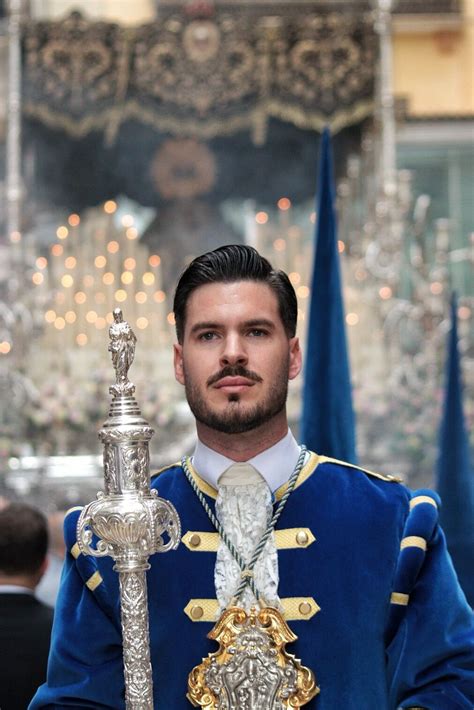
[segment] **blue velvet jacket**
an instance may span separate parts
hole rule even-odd
[[[288,623],[299,639],[286,648],[314,671],[322,692],[306,706],[310,710],[394,710],[398,707],[422,706],[431,710],[471,710],[474,706],[474,638],[472,614],[460,589],[437,520],[437,495],[427,491],[413,493],[397,482],[312,453],[281,516],[276,530],[280,576],[279,593]],[[153,556],[147,573],[155,708],[159,710],[187,710],[192,707],[186,696],[188,672],[217,646],[207,638],[216,611],[214,570],[217,535],[180,466],[175,464],[154,478],[151,485],[176,506],[182,521],[183,540],[176,551]],[[78,512],[70,512],[64,524],[68,550],[55,617],[47,683],[39,689],[29,708],[124,708],[124,698],[118,577],[109,558],[96,559],[80,554],[74,535]],[[215,491],[193,473],[210,506],[214,507]],[[277,500],[283,494],[284,486],[276,492]]]

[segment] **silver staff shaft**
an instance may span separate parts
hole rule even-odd
[[[98,557],[111,556],[115,562],[114,569],[119,573],[126,706],[128,710],[153,710],[152,670],[150,656],[149,623],[146,576],[149,556],[157,552],[165,552],[178,546],[181,537],[180,522],[176,510],[170,502],[158,497],[157,492],[150,489],[149,456],[149,442],[154,432],[142,415],[134,396],[135,387],[128,379],[128,371],[134,359],[136,337],[128,323],[123,320],[121,309],[115,309],[114,322],[109,330],[110,342],[109,346],[116,375],[116,383],[110,389],[112,399],[108,418],[99,432],[99,437],[104,446],[104,492],[97,493],[97,499],[84,508],[78,521],[77,538],[81,552]]]

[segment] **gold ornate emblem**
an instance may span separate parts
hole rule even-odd
[[[286,644],[295,641],[297,637],[291,630],[278,610],[270,607],[259,609],[253,607],[248,614],[243,608],[231,607],[224,612],[207,637],[220,643],[218,651],[211,654],[192,670],[188,679],[188,697],[192,704],[205,710],[283,710],[300,708],[320,692],[313,672],[292,655],[286,652]]]

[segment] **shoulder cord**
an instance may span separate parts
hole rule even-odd
[[[233,599],[238,602],[248,584],[257,600],[261,599],[261,595],[255,584],[253,573],[254,567],[275,527],[289,497],[293,490],[304,463],[307,448],[301,445],[297,463],[288,483],[287,487],[271,520],[268,525],[266,530],[255,549],[248,565],[237,550],[225,531],[220,522],[211,509],[193,477],[189,468],[189,457],[183,457],[181,463],[184,472],[196,495],[210,520],[241,570],[241,580]]]

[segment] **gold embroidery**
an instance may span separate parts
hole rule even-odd
[[[275,542],[277,549],[285,549],[306,548],[310,546],[316,539],[309,528],[289,528],[275,531]]]
[[[196,599],[191,599],[184,609],[184,613],[193,621],[206,622],[213,622],[217,620],[219,609],[219,605],[217,599],[205,599],[198,598]],[[196,609],[202,609],[202,614],[197,618],[195,617]]]
[[[86,582],[86,586],[92,591],[93,591],[101,584],[103,580],[99,572],[97,570]]]
[[[391,603],[399,605],[404,605],[404,606],[408,605],[409,600],[409,596],[410,595],[401,593],[393,592],[391,595],[391,600],[390,598]]]
[[[41,29],[27,27],[25,46],[25,86],[35,85],[36,101],[25,102],[24,112],[51,126],[60,127],[77,138],[93,130],[105,130],[107,139],[113,139],[124,121],[134,119],[152,126],[161,132],[209,139],[251,129],[255,140],[263,141],[265,126],[272,117],[304,129],[321,131],[328,124],[333,133],[348,125],[357,123],[374,112],[373,87],[376,46],[369,13],[364,12],[349,20],[342,13],[304,14],[281,7],[269,17],[262,3],[262,9],[249,14],[218,7],[210,20],[186,18],[174,8],[166,9],[159,22],[151,22],[139,28],[122,28],[109,23],[90,23],[77,13],[59,21],[42,23]],[[93,49],[95,62],[88,62],[87,47]],[[324,49],[325,42],[336,48],[331,56]],[[201,81],[203,62],[207,68],[205,84]],[[326,76],[324,82],[318,80],[322,71]],[[254,68],[259,67],[257,80]]]
[[[437,508],[437,504],[435,500],[431,497],[426,495],[418,495],[420,496],[416,496],[410,500],[410,504],[409,505],[411,511],[415,506],[416,506],[423,503],[427,503],[434,506],[436,508]]]
[[[289,597],[280,599],[282,605],[283,615],[286,621],[303,620],[308,620],[321,610],[314,598],[310,597]],[[192,622],[215,622],[219,614],[219,605],[217,599],[211,599],[197,598],[190,600],[184,609],[184,612]]]
[[[308,620],[321,610],[313,597],[289,597],[280,599],[282,605],[284,618],[288,621],[299,620]]]
[[[77,542],[72,546],[71,551],[71,555],[76,559],[78,558],[81,553],[78,543]]]
[[[408,536],[403,538],[400,545],[400,549],[402,550],[409,547],[415,547],[426,551],[427,547],[427,542],[423,537],[417,536]]]
[[[183,543],[190,551],[205,552],[216,552],[219,544],[219,536],[217,532],[188,531],[182,538]]]
[[[309,528],[290,528],[274,531],[276,549],[287,549],[306,548],[310,546],[316,539]],[[197,552],[216,552],[219,545],[219,536],[217,532],[187,531],[182,538],[182,542],[189,550]]]
[[[181,538],[181,542],[190,550],[193,552],[217,552],[217,548],[219,547],[219,533],[202,532],[199,530],[190,530]],[[199,543],[197,543],[197,538],[199,538]]]

